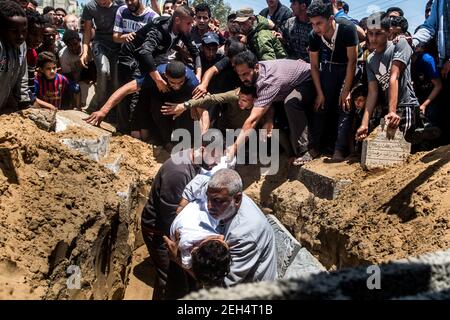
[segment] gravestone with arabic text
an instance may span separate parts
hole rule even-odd
[[[394,130],[386,126],[383,120],[380,125],[375,129],[363,143],[363,147],[361,161],[362,166],[368,169],[380,168],[387,167],[401,163],[403,163],[407,159],[411,152],[411,144],[406,141],[402,132],[398,129]]]

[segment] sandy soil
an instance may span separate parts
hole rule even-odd
[[[311,169],[336,177],[349,178],[354,182],[345,189],[339,198],[333,201],[316,198],[298,181],[287,179],[291,174],[282,173],[276,177],[268,177],[246,184],[249,188],[245,190],[264,206],[269,207],[295,236],[309,249],[315,254],[326,267],[333,269],[371,263],[379,263],[449,248],[450,240],[450,145],[428,153],[422,153],[411,156],[406,163],[389,169],[374,171],[364,171],[357,163],[330,165],[321,160],[317,160],[307,166]],[[251,167],[246,169],[256,173]]]
[[[153,156],[153,150],[143,143],[127,137],[113,137],[111,153],[121,152],[124,164],[117,175],[98,163],[69,149],[59,142],[62,135],[39,130],[33,122],[16,114],[0,117],[0,289],[0,299],[21,298],[35,299],[63,297],[62,292],[65,279],[65,266],[72,263],[87,269],[84,298],[89,298],[92,292],[98,292],[97,299],[110,294],[95,288],[94,281],[99,274],[104,273],[104,282],[127,282],[120,277],[126,276],[126,265],[134,245],[134,233],[138,227],[135,209],[139,201],[140,191],[144,185],[148,188],[159,167]],[[118,298],[124,293],[124,287],[111,294],[110,298]],[[118,191],[126,191],[129,197],[125,200],[118,196]]]

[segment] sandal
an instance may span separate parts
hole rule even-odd
[[[304,155],[294,160],[292,163],[293,166],[302,166],[309,162],[310,162],[314,159],[313,158],[309,152],[306,152]]]

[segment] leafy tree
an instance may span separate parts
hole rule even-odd
[[[191,5],[195,7],[198,4],[203,3],[207,4],[210,7],[211,11],[212,17],[218,19],[220,22],[221,26],[225,26],[227,22],[227,18],[231,11],[231,7],[228,3],[223,0],[194,0]]]

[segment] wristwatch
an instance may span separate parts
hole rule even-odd
[[[185,103],[183,104],[186,110],[192,109],[191,108],[192,106],[190,102],[186,101],[187,102],[183,102]]]

